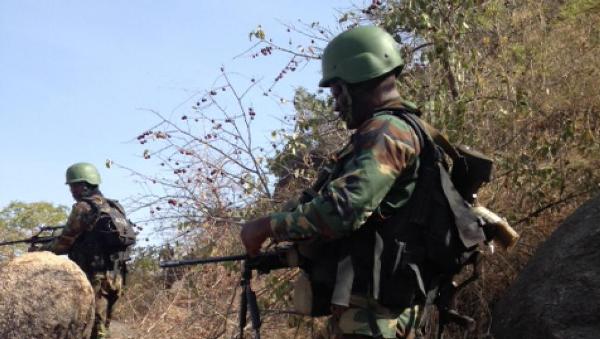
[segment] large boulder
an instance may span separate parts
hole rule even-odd
[[[513,338],[543,339],[562,338],[595,339],[600,338],[600,195],[584,204],[571,215],[539,248],[502,299],[497,304],[493,312],[492,332],[496,339]]]
[[[35,252],[25,254],[11,261],[0,269],[0,338],[54,338],[75,339],[88,338],[91,332],[94,316],[94,292],[85,275],[76,264],[66,258],[55,255],[49,252]]]

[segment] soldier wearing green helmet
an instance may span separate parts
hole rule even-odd
[[[422,336],[433,305],[437,306],[440,312],[439,337],[446,322],[453,321],[466,327],[474,321],[449,309],[456,287],[452,279],[467,263],[467,254],[473,259],[476,246],[487,239],[481,220],[468,209],[468,199],[458,193],[446,160],[452,157],[453,167],[466,168],[465,159],[444,136],[420,119],[421,113],[414,105],[403,100],[395,83],[404,64],[398,45],[391,35],[378,27],[354,27],[336,37],[323,50],[321,86],[330,88],[334,101],[334,109],[350,130],[355,130],[347,144],[338,151],[324,167],[313,186],[302,194],[295,206],[243,224],[240,237],[250,256],[257,255],[266,239],[292,242],[300,255],[301,273],[297,281],[295,295],[301,296],[296,309],[312,316],[331,315],[324,338],[414,338]],[[475,176],[482,173],[464,173]]]
[[[32,248],[31,250],[51,251],[57,254],[67,254],[85,273],[95,292],[95,318],[91,338],[106,338],[113,308],[121,293],[125,270],[125,259],[123,248],[118,249],[108,241],[108,234],[117,233],[117,229],[127,229],[128,234],[122,234],[130,238],[135,237],[126,220],[123,207],[116,201],[105,198],[99,189],[101,178],[97,168],[90,163],[80,162],[68,167],[66,174],[66,182],[75,201],[67,222],[61,234],[53,241],[39,248]],[[122,221],[119,227],[115,227],[113,219]]]
[[[304,194],[295,209],[283,211],[246,223],[242,229],[241,238],[250,256],[258,252],[267,237],[279,241],[295,241],[301,248],[307,243],[343,243],[363,232],[374,216],[392,213],[406,205],[414,189],[418,174],[420,146],[418,137],[412,127],[397,115],[406,113],[420,114],[415,106],[403,100],[396,87],[396,80],[404,64],[398,44],[390,34],[378,27],[366,26],[351,29],[338,35],[326,47],[322,56],[322,78],[318,84],[322,87],[329,87],[335,102],[334,108],[349,129],[356,130],[348,144],[338,151],[332,162],[327,165],[310,191],[317,194]],[[399,309],[382,306],[369,292],[365,277],[373,275],[368,267],[362,271],[360,262],[354,262],[355,272],[346,276],[351,283],[345,293],[341,292],[348,283],[348,279],[342,279],[339,274],[330,301],[331,308],[320,314],[331,314],[327,337],[338,338],[408,338],[414,336],[419,307],[417,301]],[[332,266],[340,272],[344,259]]]
[[[398,49],[398,44],[390,34],[375,26],[359,27],[341,34],[334,38],[327,46],[322,56],[322,78],[318,85],[322,87],[329,87],[331,83],[338,79],[350,84],[355,84],[376,78],[392,71],[399,72],[404,65],[404,61]]]
[[[101,179],[98,170],[92,164],[88,163],[80,162],[82,163],[77,163],[69,167],[66,172],[66,184],[71,184],[80,182],[84,182],[88,184],[93,186],[97,186],[101,183]]]

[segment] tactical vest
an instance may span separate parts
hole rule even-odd
[[[330,314],[330,304],[349,306],[351,294],[370,298],[393,310],[400,310],[418,304],[425,304],[442,280],[451,279],[475,254],[478,244],[486,240],[479,218],[469,208],[466,202],[453,185],[444,156],[444,152],[431,138],[416,115],[409,112],[388,112],[405,121],[414,130],[420,141],[421,148],[416,186],[409,201],[403,206],[386,215],[375,213],[357,230],[347,237],[330,241],[319,241],[299,245],[300,252],[309,258],[303,267],[310,281],[313,299],[309,314],[315,316]],[[320,184],[325,185],[328,181],[323,179]],[[405,181],[394,185],[406,185]]]
[[[92,227],[79,236],[68,253],[69,258],[79,265],[82,270],[87,273],[101,271],[106,271],[115,270],[128,259],[131,246],[135,243],[136,235],[132,224],[125,216],[125,212],[123,208],[116,200],[112,200],[102,197],[100,204],[94,199],[90,198],[82,199],[91,206],[93,217]]]

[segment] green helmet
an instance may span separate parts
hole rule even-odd
[[[95,166],[89,163],[82,162],[71,165],[66,172],[66,184],[70,184],[80,182],[85,182],[92,185],[99,185],[101,182],[100,174],[99,173]]]
[[[340,34],[327,44],[322,56],[322,78],[319,83],[319,87],[328,87],[333,80],[340,79],[350,84],[362,82],[378,77],[403,66],[403,59],[398,48],[398,44],[390,34],[377,26],[360,26]]]

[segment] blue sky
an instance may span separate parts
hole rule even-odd
[[[2,0],[0,4],[0,139],[3,144],[0,171],[0,208],[14,200],[29,202],[42,201],[70,205],[72,200],[64,181],[64,171],[72,162],[85,161],[98,165],[103,179],[102,189],[107,196],[123,199],[136,193],[139,188],[125,170],[106,169],[103,165],[107,158],[136,169],[152,171],[141,158],[142,147],[133,141],[137,135],[154,124],[155,118],[143,109],[151,109],[170,115],[194,92],[209,88],[219,74],[221,65],[249,76],[273,78],[284,65],[286,60],[274,58],[260,61],[244,58],[233,58],[252,45],[247,34],[260,23],[270,37],[285,39],[282,23],[296,23],[298,19],[308,22],[316,21],[335,30],[337,26],[336,17],[339,11],[363,2],[303,0],[298,1],[65,1]],[[293,88],[301,85],[315,90],[319,76],[318,63],[286,79],[278,87],[279,93],[291,95]]]

